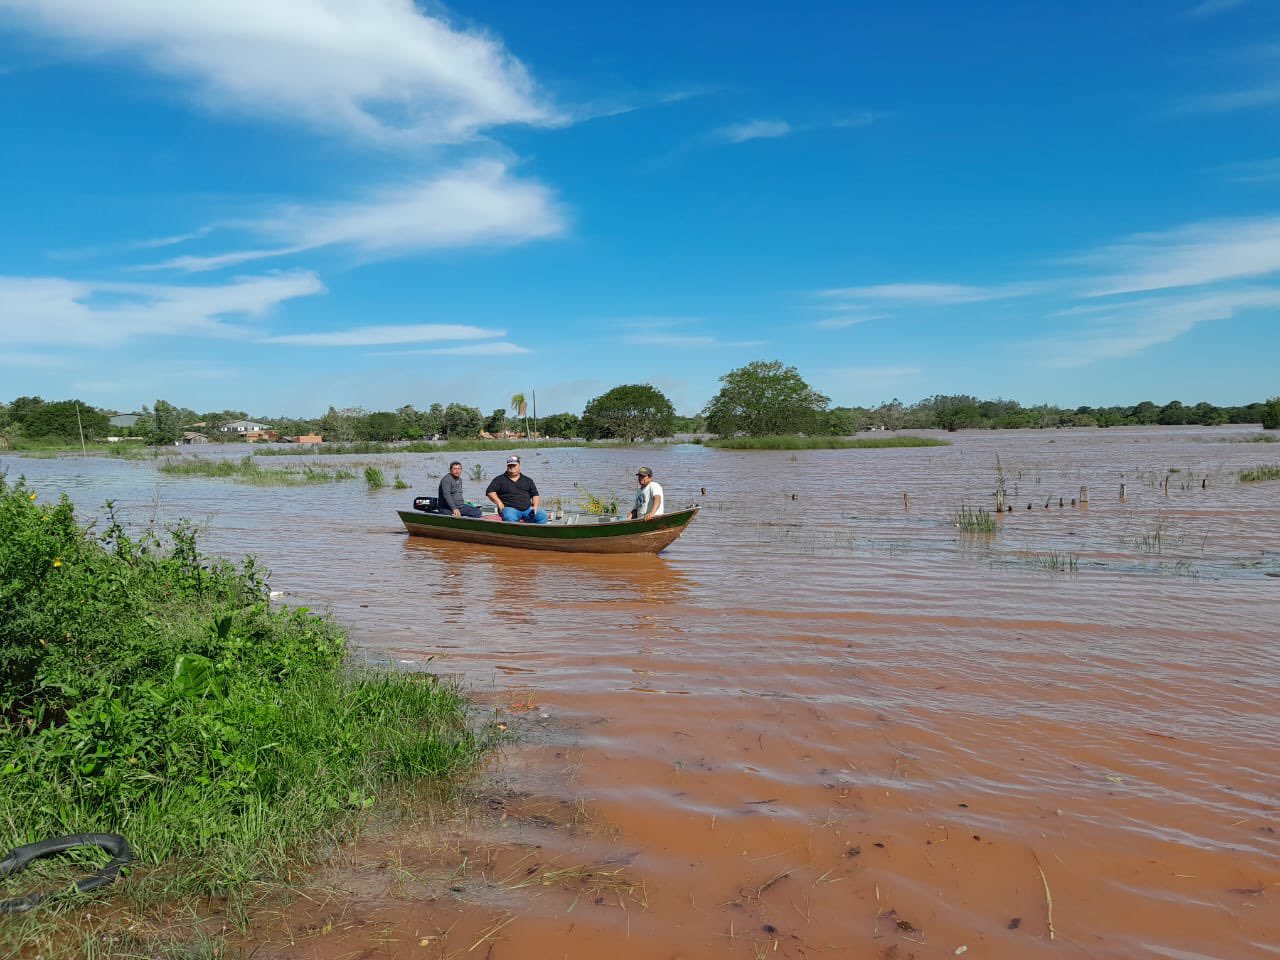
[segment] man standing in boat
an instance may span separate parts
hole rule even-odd
[[[448,473],[441,480],[438,491],[438,510],[443,513],[448,513],[455,517],[479,518],[482,514],[479,509],[467,503],[463,497],[462,474],[462,464],[455,460],[450,464]]]
[[[629,515],[631,519],[638,519],[649,520],[664,513],[664,499],[663,490],[660,484],[653,480],[653,471],[647,467],[640,467],[636,475],[639,485],[635,501],[635,506]]]
[[[532,479],[522,475],[519,457],[514,455],[507,458],[505,474],[493,478],[486,491],[486,495],[497,507],[503,522],[525,522],[545,524],[548,518],[545,512],[539,509],[540,498],[538,490]]]

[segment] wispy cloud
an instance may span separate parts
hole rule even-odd
[[[1280,82],[1265,82],[1254,87],[1221,93],[1196,95],[1187,99],[1180,105],[1184,111],[1195,112],[1226,112],[1272,106],[1280,102]]]
[[[1280,215],[1195,223],[1162,233],[1139,234],[1080,258],[1083,263],[1113,266],[1113,272],[1095,281],[1089,296],[1105,296],[1179,287],[1198,286],[1229,280],[1262,276],[1280,271]]]
[[[713,131],[710,136],[713,139],[735,144],[757,139],[765,139],[785,137],[796,131],[790,123],[783,120],[754,120],[747,122],[729,125]]]
[[[826,317],[813,322],[810,326],[822,330],[833,330],[844,329],[873,320],[886,318],[889,314],[879,313],[840,313],[835,315]]]
[[[209,109],[261,116],[381,141],[456,142],[470,139],[486,127],[512,123],[546,125],[563,122],[524,67],[496,38],[478,31],[464,29],[405,0],[221,0],[217,3],[174,4],[168,0],[128,0],[107,4],[90,0],[0,0],[10,20],[62,43],[69,54],[87,57],[114,56],[142,61],[154,71],[186,81],[190,95]]]
[[[1203,18],[1220,14],[1244,5],[1250,0],[1204,0],[1186,12],[1186,16],[1192,18]]]
[[[1186,334],[1202,323],[1229,319],[1251,310],[1280,308],[1280,289],[1254,289],[1226,291],[1193,295],[1177,294],[1144,298],[1078,313],[1074,310],[1064,311],[1061,316],[1076,319],[1071,337],[1048,337],[1026,344],[1026,352],[1044,367],[1073,368],[1099,361],[1133,356]]]
[[[624,334],[622,341],[631,345],[647,346],[699,348],[716,347],[751,347],[763,345],[768,341],[760,340],[725,341],[709,335],[654,333]]]
[[[822,299],[852,302],[867,301],[886,303],[948,305],[983,302],[1030,295],[1040,288],[1039,284],[1019,283],[985,287],[948,283],[890,283],[876,285],[834,288],[817,291],[815,295]]]
[[[172,285],[79,281],[55,277],[0,277],[0,340],[11,346],[33,345],[97,347],[115,345],[144,336],[195,335],[225,337],[247,336],[251,329],[232,321],[264,317],[271,309],[288,300],[326,292],[316,274],[302,271],[243,278],[217,285]]]
[[[1242,183],[1265,182],[1269,181],[1280,180],[1280,157],[1273,157],[1260,160],[1244,161],[1224,165],[1216,169],[1232,182]]]
[[[183,255],[151,266],[193,272],[213,270],[257,260],[286,256],[331,247],[348,249],[364,259],[385,259],[417,252],[483,245],[510,245],[564,233],[567,219],[549,189],[538,183],[514,178],[505,164],[495,161],[478,161],[427,180],[384,190],[364,200],[309,207],[289,207],[239,226],[253,236],[274,243],[205,256]]]
[[[459,324],[406,324],[402,325],[378,325],[323,332],[276,335],[258,338],[261,343],[319,347],[344,347],[459,340],[479,340],[506,336],[504,331]]]
[[[400,357],[408,355],[446,355],[469,356],[508,356],[532,353],[530,349],[513,343],[503,342],[469,344],[447,347],[405,350],[401,351],[379,351],[370,353],[369,356],[393,356]]]

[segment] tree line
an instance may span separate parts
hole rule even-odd
[[[143,407],[135,426],[111,427],[110,412],[76,400],[46,401],[39,397],[21,397],[0,405],[0,438],[73,442],[82,434],[90,440],[113,435],[132,436],[154,444],[174,443],[188,430],[215,439],[235,439],[220,428],[236,420],[257,420],[286,436],[321,434],[329,442],[475,438],[483,431],[496,436],[512,429],[527,436],[635,441],[689,433],[759,436],[796,434],[843,436],[868,430],[939,429],[1008,429],[1142,425],[1206,425],[1260,423],[1265,429],[1280,429],[1280,396],[1237,407],[1175,401],[1160,405],[1148,400],[1131,405],[1064,408],[1045,404],[1026,407],[1011,399],[982,400],[970,395],[936,395],[907,406],[896,398],[873,407],[830,406],[830,399],[811,387],[794,368],[777,361],[754,361],[721,376],[719,390],[696,415],[678,416],[669,398],[651,384],[618,385],[587,403],[581,414],[561,412],[531,420],[523,394],[512,395],[509,406],[496,408],[486,417],[478,406],[433,403],[423,410],[407,404],[392,411],[369,411],[361,407],[330,408],[318,418],[253,417],[241,410],[199,412],[161,400]]]

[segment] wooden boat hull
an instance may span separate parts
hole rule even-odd
[[[504,523],[498,520],[461,518],[443,514],[414,511],[397,511],[410,535],[460,542],[562,552],[605,554],[638,553],[658,553],[679,537],[699,510],[695,507],[661,516],[649,521],[623,520],[608,523],[590,522],[573,524],[559,523],[546,524]]]

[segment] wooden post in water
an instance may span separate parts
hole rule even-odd
[[[910,506],[910,501],[908,493],[904,492],[903,495],[904,510],[909,512]]]
[[[996,512],[999,513],[1004,512],[1005,502],[1005,490],[1002,488],[996,490]]]
[[[1084,485],[1080,486],[1079,501],[1081,505],[1085,505],[1089,503],[1088,487]]]
[[[1125,498],[1126,485],[1122,482],[1120,486],[1119,498],[1122,502]]]
[[[1169,474],[1166,473],[1164,480],[1164,493],[1167,498],[1169,491]]]

